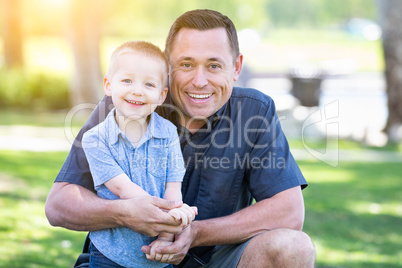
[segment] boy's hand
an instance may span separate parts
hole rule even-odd
[[[181,219],[181,226],[188,226],[195,218],[195,217],[198,213],[197,207],[191,207],[186,204],[183,204],[181,207],[172,209],[168,213],[175,218],[176,221],[180,221]]]
[[[155,249],[159,247],[169,246],[173,244],[173,242],[171,241],[166,240],[162,239],[158,239],[151,243],[151,245],[150,254],[146,254],[146,256],[148,260],[157,261],[164,263],[168,263],[173,257],[175,255],[171,254],[165,254],[157,253],[156,254]]]

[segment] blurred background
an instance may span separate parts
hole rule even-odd
[[[402,0],[339,0],[335,1],[313,0],[189,0],[185,1],[171,0],[0,0],[0,219],[0,267],[71,267],[83,244],[85,234],[49,227],[43,209],[47,194],[66,156],[74,138],[92,110],[103,96],[102,81],[111,54],[115,47],[127,40],[146,40],[156,44],[163,49],[166,36],[175,19],[186,11],[201,8],[215,9],[230,17],[236,26],[244,59],[243,72],[235,85],[256,88],[271,96],[275,101],[278,114],[294,154],[310,185],[304,192],[306,203],[305,231],[311,235],[317,247],[317,267],[402,267],[402,191],[401,187],[402,167],[401,141],[402,133],[402,26]]]

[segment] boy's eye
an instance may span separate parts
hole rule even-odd
[[[155,84],[151,83],[146,83],[145,85],[148,87],[155,87]]]
[[[122,82],[126,83],[130,83],[133,82],[129,79],[123,79]]]

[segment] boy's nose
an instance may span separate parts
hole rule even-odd
[[[142,85],[140,85],[136,83],[133,84],[132,93],[133,95],[142,96],[143,94],[143,89]]]

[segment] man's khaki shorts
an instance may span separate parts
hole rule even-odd
[[[209,263],[204,265],[197,265],[195,260],[191,260],[182,267],[185,268],[201,267],[210,268],[236,268],[239,262],[245,248],[250,240],[249,240],[241,244],[231,245],[226,245],[216,246],[213,253]]]

